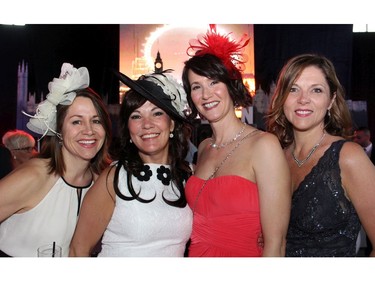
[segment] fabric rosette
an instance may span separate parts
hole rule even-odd
[[[74,68],[72,64],[67,63],[63,63],[59,78],[54,78],[48,85],[49,93],[44,101],[40,102],[37,107],[36,112],[33,116],[23,112],[26,115],[30,117],[30,119],[26,126],[29,129],[34,132],[42,135],[41,139],[46,135],[50,136],[54,135],[61,136],[56,130],[56,107],[58,104],[65,105],[71,104],[76,96],[75,90],[87,88],[89,85],[89,75],[87,67],[82,67],[78,69]]]
[[[186,93],[181,83],[176,80],[173,75],[167,72],[165,72],[160,75],[156,74],[150,75],[144,75],[144,79],[153,82],[157,85],[163,89],[164,94],[168,96],[173,106],[181,117],[185,117],[185,111],[188,105]]]

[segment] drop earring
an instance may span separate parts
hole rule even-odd
[[[169,137],[172,138],[174,137],[173,131],[172,133],[171,131]]]
[[[130,139],[129,142],[132,143],[133,143],[132,139]]]

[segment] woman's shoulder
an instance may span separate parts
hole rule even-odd
[[[265,148],[271,149],[272,147],[276,146],[277,148],[281,148],[280,143],[278,139],[275,135],[265,131],[256,128],[252,128],[246,133],[245,137],[248,141],[246,142],[253,147],[256,147],[260,149]]]
[[[347,159],[350,160],[354,160],[356,159],[361,160],[364,156],[364,158],[368,157],[364,150],[362,146],[353,141],[347,141],[343,140],[342,143],[343,141],[342,147],[340,153],[340,161],[341,159],[343,160]]]
[[[211,137],[207,138],[203,140],[202,140],[198,146],[198,155],[211,143],[212,139],[210,138]]]
[[[48,173],[48,167],[43,159],[35,159],[37,158],[29,160],[14,170],[6,177],[1,180],[1,189],[8,193],[9,200],[13,200],[18,202],[18,209],[26,210],[31,208],[39,202],[41,197],[45,194],[52,183],[56,181],[57,176]]]
[[[326,142],[323,146],[324,155],[336,155],[335,157],[339,162],[341,169],[348,168],[350,169],[358,167],[362,162],[368,158],[363,148],[358,144],[350,140],[345,139],[339,136],[330,136],[332,135],[326,137]]]
[[[119,161],[117,160],[112,162],[111,162],[109,166],[108,166],[99,174],[94,174],[94,182],[98,181],[99,179],[102,180],[104,179],[105,181],[112,180],[113,180],[114,175]],[[121,172],[125,171],[126,170],[122,168],[120,171]]]
[[[48,173],[48,163],[46,159],[32,158],[31,158],[15,169],[12,174],[20,179],[25,178],[29,179],[38,178],[42,176],[45,178],[47,173]]]
[[[346,155],[347,154],[355,153],[360,152],[364,152],[363,148],[358,144],[353,141],[342,138],[344,137],[338,136],[328,135],[324,138],[326,139],[322,145],[322,146],[326,148],[323,150],[335,151],[339,151],[341,157]]]

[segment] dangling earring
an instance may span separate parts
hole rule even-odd
[[[132,139],[130,139],[129,142],[132,143],[133,143]]]
[[[327,112],[328,117],[330,118],[331,116],[330,109],[328,109]]]
[[[173,131],[172,133],[171,131],[169,137],[172,138],[174,137]]]

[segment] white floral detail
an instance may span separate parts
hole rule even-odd
[[[75,90],[86,88],[89,86],[89,74],[86,67],[82,67],[78,69],[74,68],[70,63],[62,63],[60,78],[54,78],[48,85],[49,93],[46,97],[46,100],[42,101],[37,107],[35,115],[33,116],[23,112],[26,115],[30,117],[30,119],[26,126],[32,131],[39,134],[42,134],[42,138],[46,135],[54,135],[61,136],[56,130],[56,108],[57,104],[68,105],[72,103],[76,95]]]
[[[162,88],[164,93],[170,98],[172,105],[176,110],[180,116],[185,117],[185,111],[188,107],[187,96],[182,84],[177,81],[172,74],[166,73],[161,73],[163,74],[158,74],[144,75],[145,79],[154,83]]]

